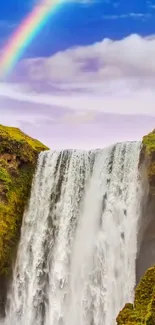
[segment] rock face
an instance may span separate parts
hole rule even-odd
[[[155,264],[155,129],[154,131],[143,137],[143,144],[140,156],[140,160],[139,167],[142,180],[143,178],[144,199],[145,197],[141,221],[141,225],[140,230],[141,240],[139,240],[139,252],[137,260],[137,283],[141,277],[147,269]]]
[[[155,129],[154,131],[143,137],[141,153],[140,154],[139,168],[141,176],[144,193],[144,198],[143,203],[141,221],[138,242],[139,246],[136,266],[137,280],[138,285],[135,292],[135,299],[133,304],[127,303],[123,309],[119,314],[117,318],[117,325],[138,325],[142,324],[151,325],[155,325]]]
[[[8,279],[10,273],[11,265],[16,249],[19,237],[23,213],[29,196],[32,180],[36,165],[39,152],[49,149],[37,140],[31,138],[23,133],[17,128],[0,126],[0,290],[0,311],[5,299],[5,295],[6,279]]]

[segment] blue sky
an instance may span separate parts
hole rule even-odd
[[[21,60],[16,66],[9,80],[0,83],[0,123],[17,126],[29,134],[39,139],[52,148],[81,148],[101,147],[117,141],[140,140],[143,135],[155,128],[155,94],[154,90],[155,76],[155,0],[92,0],[85,2],[81,0],[72,1],[66,0],[59,11],[53,16],[26,50]],[[0,53],[7,41],[25,18],[37,4],[37,0],[9,0],[0,2]]]
[[[49,21],[41,32],[36,38],[26,52],[24,57],[48,56],[60,50],[63,50],[72,46],[91,44],[95,42],[100,41],[104,38],[119,39],[134,33],[145,36],[155,33],[155,0],[132,0],[128,1],[122,0],[115,0],[111,1],[107,0],[99,0],[93,1],[93,0],[88,4],[74,2],[62,5],[61,10]],[[5,41],[18,26],[26,15],[33,9],[34,1],[16,0],[7,0],[0,3],[0,34],[1,44],[5,44]]]

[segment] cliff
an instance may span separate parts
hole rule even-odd
[[[137,271],[137,281],[139,283],[135,291],[135,298],[133,304],[127,303],[119,314],[117,318],[117,325],[138,325],[142,324],[151,325],[155,325],[155,266],[151,267],[149,266],[155,265],[155,196],[155,130],[143,137],[139,163],[139,169],[141,177],[144,194],[143,206],[141,219],[142,219],[139,232],[139,236],[138,240],[139,244],[139,252],[138,252],[136,269]]]
[[[4,298],[2,295],[3,288],[5,287],[5,279],[10,272],[10,268],[19,238],[20,230],[24,208],[25,208],[29,195],[33,176],[36,165],[39,152],[49,149],[38,141],[29,137],[17,128],[7,127],[0,125],[0,284],[1,290],[0,305]]]
[[[147,174],[149,186],[149,193],[150,199],[155,196],[155,130],[152,131],[152,132],[147,135],[144,136],[142,142],[143,145],[141,150],[140,157],[139,167],[141,167],[144,162],[145,164]]]

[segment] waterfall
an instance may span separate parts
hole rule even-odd
[[[20,240],[13,274],[13,278],[7,301],[5,325],[115,325],[116,316],[125,303],[133,300],[135,281],[135,262],[136,258],[138,222],[140,217],[140,199],[141,191],[138,170],[139,155],[141,144],[134,142],[115,145],[102,150],[86,151],[67,150],[63,151],[44,152],[40,154],[36,173],[33,181],[30,201],[27,209],[24,214]]]

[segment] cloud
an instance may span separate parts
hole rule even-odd
[[[104,93],[104,86],[102,89],[102,84],[96,84],[95,86],[97,90],[91,93],[91,87],[90,89],[90,93],[84,93],[80,94],[73,91],[69,93],[67,92],[60,95],[56,94],[35,93],[31,89],[31,92],[23,91],[20,86],[6,85],[0,84],[0,97],[8,98],[22,102],[27,102],[27,104],[37,104],[48,105],[52,107],[58,107],[65,110],[69,110],[73,113],[77,114],[81,114],[81,112],[102,112],[122,114],[137,114],[150,115],[155,116],[155,98],[154,89],[140,88],[139,90],[126,88],[129,87],[123,83],[118,83],[114,82],[110,89],[106,89],[108,94]],[[108,83],[107,86],[110,86]]]
[[[0,28],[2,32],[2,28],[3,29],[7,30],[5,29],[11,29],[15,27],[16,27],[17,24],[15,22],[13,23],[14,22],[9,22],[5,20],[0,20]]]
[[[125,19],[130,19],[128,18],[136,19],[140,19],[144,20],[149,19],[152,15],[149,13],[140,13],[140,12],[138,13],[132,12],[127,14],[111,15],[102,15],[102,19],[106,20],[110,20]]]
[[[154,90],[155,78],[155,62],[154,58],[155,48],[155,36],[144,38],[136,35],[130,35],[129,37],[115,41],[109,39],[105,39],[101,42],[86,46],[73,48],[56,54],[48,58],[40,58],[25,60],[18,67],[15,78],[19,83],[21,74],[24,82],[19,85],[0,84],[0,95],[10,98],[31,103],[39,103],[45,105],[57,106],[71,111],[75,113],[85,111],[108,112],[120,114],[147,114],[155,116],[155,94]],[[57,86],[59,92],[54,91]],[[82,119],[79,115],[78,120]],[[38,90],[36,85],[39,85]]]
[[[18,66],[14,79],[14,83],[0,84],[0,115],[1,123],[16,125],[20,127],[26,132],[53,147],[101,147],[112,142],[124,140],[140,140],[141,136],[153,129],[155,125],[155,94],[154,90],[155,80],[155,63],[154,59],[155,45],[155,36],[151,35],[146,38],[141,37],[137,35],[130,35],[129,37],[116,41],[105,39],[102,42],[93,44],[89,46],[72,48],[54,55],[48,58],[41,58],[25,60]]]
[[[153,10],[154,12],[155,8],[155,4],[154,1],[148,0],[146,2],[146,3],[149,9]]]
[[[25,72],[30,80],[36,80],[41,81],[41,80],[57,82],[72,82],[76,83],[96,81],[104,82],[110,79],[118,79],[134,77],[138,79],[142,77],[149,78],[154,78],[155,74],[155,62],[154,58],[155,44],[155,37],[149,38],[144,38],[135,34],[123,39],[115,41],[108,39],[104,39],[103,41],[87,46],[73,48],[56,54],[48,58],[44,58],[32,59],[23,61],[22,66],[25,67]]]

